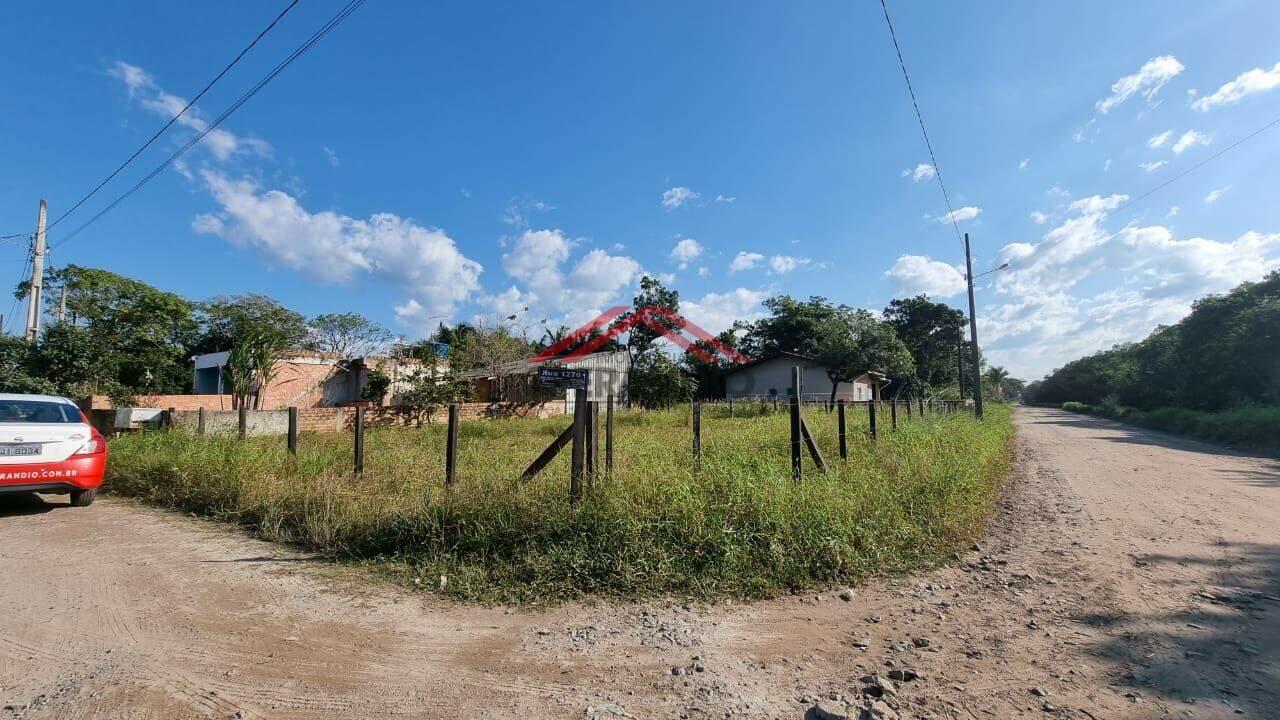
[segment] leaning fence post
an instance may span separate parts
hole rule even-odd
[[[701,455],[701,403],[698,399],[693,402],[692,413],[693,451],[693,455],[695,462],[700,461]]]
[[[362,474],[364,467],[364,431],[365,427],[364,416],[364,407],[359,405],[356,409],[354,431],[354,473],[358,475]]]
[[[890,403],[891,424],[891,428],[896,431],[898,427],[897,412],[897,401],[895,400]]]
[[[288,451],[290,455],[296,456],[297,452],[298,434],[298,409],[295,405],[288,408],[288,421],[287,444]]]
[[[238,436],[242,439],[247,436],[247,408],[242,405],[239,409],[238,416]]]
[[[197,411],[197,433],[202,436],[206,433],[206,428],[205,407],[199,407]]]
[[[175,426],[176,407],[169,407],[166,412],[165,419],[165,424],[168,429],[173,429]]]
[[[874,398],[867,401],[869,422],[869,436],[872,441],[876,440],[877,436],[877,404]]]
[[[448,407],[446,443],[446,464],[445,483],[446,487],[452,486],[456,476],[456,472],[459,426],[459,407],[457,403],[451,403]]]
[[[847,460],[847,454],[846,415],[846,402],[844,398],[839,398],[837,405],[837,416],[838,432],[839,452],[841,460]]]
[[[614,447],[613,443],[614,439],[614,396],[611,392],[607,397],[605,431],[605,466],[606,474],[611,477],[613,466]]]
[[[798,365],[792,368],[792,393],[789,399],[790,422],[791,459],[793,478],[798,481],[802,478],[801,431],[800,399],[801,385],[801,369]]]

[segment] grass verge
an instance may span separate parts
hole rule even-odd
[[[367,436],[364,475],[351,476],[351,435],[303,434],[297,461],[287,455],[283,438],[199,437],[179,431],[138,433],[111,441],[107,491],[247,526],[264,538],[296,544],[434,588],[443,574],[448,594],[475,600],[527,601],[564,599],[590,594],[618,596],[656,594],[754,596],[911,570],[938,562],[980,529],[1010,463],[1013,430],[1008,408],[994,406],[983,423],[962,415],[916,418],[890,433],[887,412],[882,418],[879,442],[865,440],[866,412],[850,412],[849,460],[842,463],[836,455],[835,414],[806,408],[806,418],[831,469],[818,474],[806,456],[804,481],[791,480],[786,413],[729,417],[704,410],[702,463],[691,462],[690,410],[619,414],[614,477],[596,482],[575,507],[567,500],[568,449],[535,481],[518,483],[519,472],[566,426],[567,418],[475,421],[462,425],[458,481],[450,491],[443,488],[444,428],[370,430]]]
[[[1141,426],[1189,436],[1221,444],[1271,450],[1280,450],[1280,406],[1253,406],[1218,412],[1205,412],[1176,407],[1166,407],[1147,411],[1116,405],[1091,405],[1075,402],[1068,402],[1061,405],[1064,410],[1106,417]]]

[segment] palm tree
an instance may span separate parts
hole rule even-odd
[[[996,392],[1001,402],[1007,401],[1005,389],[1005,384],[1009,377],[1008,371],[1001,366],[993,366],[988,369],[984,375],[984,379],[991,385]]]

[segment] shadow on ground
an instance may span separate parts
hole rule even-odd
[[[23,493],[10,495],[0,495],[0,518],[15,516],[22,516],[45,513],[62,507],[66,507],[66,503],[55,500],[46,500],[34,493]]]
[[[1208,567],[1214,584],[1207,587],[1191,581],[1169,584],[1185,593],[1185,606],[1176,612],[1147,614],[1099,614],[1078,618],[1087,624],[1107,628],[1106,640],[1092,650],[1094,654],[1119,666],[1112,682],[1139,695],[1145,701],[1163,699],[1194,703],[1222,702],[1247,711],[1280,707],[1280,544],[1219,544],[1226,553],[1223,557],[1152,555],[1137,558],[1138,565],[1150,568],[1154,574],[1178,575],[1178,567]]]

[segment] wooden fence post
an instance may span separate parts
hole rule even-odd
[[[588,487],[592,487],[599,467],[599,444],[598,401],[588,401],[587,435],[588,441],[587,447],[586,468],[585,478]]]
[[[792,370],[792,393],[789,399],[790,425],[791,459],[793,478],[798,481],[802,478],[801,418],[800,411],[801,371],[800,366],[794,366]]]
[[[867,401],[869,422],[869,436],[872,441],[877,440],[877,404],[874,398]]]
[[[288,411],[287,448],[290,455],[296,456],[297,452],[298,434],[299,429],[298,424],[299,418],[297,406],[289,406]]]
[[[891,424],[891,429],[896,431],[898,427],[897,410],[897,401],[893,400],[890,404]]]
[[[574,411],[571,456],[571,471],[569,493],[571,502],[575,503],[581,498],[586,450],[586,441],[587,395],[585,390],[575,390]]]
[[[923,398],[918,398],[919,408],[919,414],[922,419],[926,416],[925,410],[925,402]]]
[[[837,417],[838,433],[839,453],[841,460],[847,460],[846,410],[846,399],[840,398],[837,405]]]
[[[778,408],[778,397],[776,393],[772,397],[773,408],[773,412],[777,414]]]
[[[445,483],[446,487],[453,486],[456,476],[459,428],[459,405],[451,402],[448,407],[446,443],[446,464]]]
[[[693,401],[692,414],[693,450],[693,455],[695,462],[700,461],[701,457],[701,401],[697,400]]]
[[[176,424],[175,422],[176,408],[170,407],[166,410],[165,423],[167,429],[173,429]]]
[[[202,436],[206,434],[206,425],[205,408],[200,406],[197,411],[197,433]]]
[[[354,459],[353,468],[356,475],[362,474],[364,467],[364,407],[359,405],[356,409],[354,432]]]
[[[613,469],[614,449],[614,407],[615,403],[614,396],[611,392],[607,397],[605,431],[605,466],[606,474],[611,477]]]
[[[247,408],[242,405],[239,409],[238,416],[238,434],[239,438],[244,439],[247,435]]]

